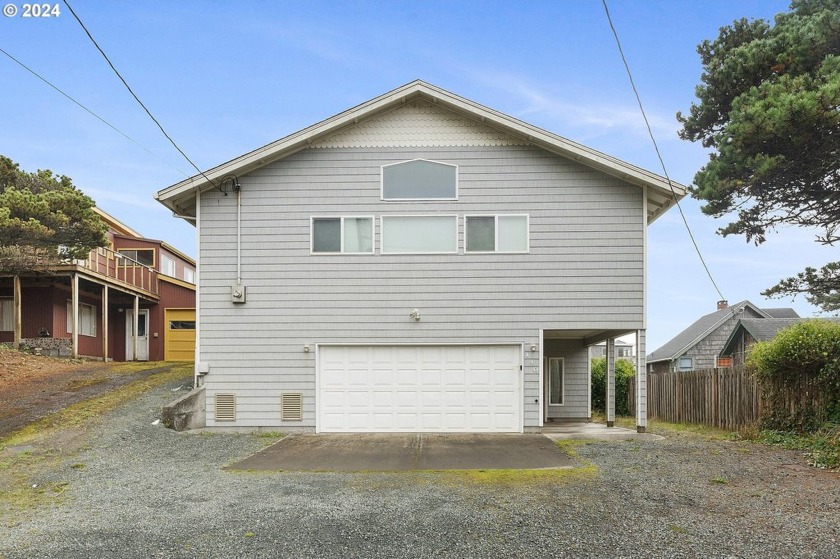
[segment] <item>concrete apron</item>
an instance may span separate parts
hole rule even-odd
[[[548,437],[540,434],[310,434],[289,436],[244,460],[227,467],[232,470],[291,471],[396,471],[419,470],[521,469],[573,468],[577,464]]]

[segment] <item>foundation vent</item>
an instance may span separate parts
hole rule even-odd
[[[302,421],[302,393],[285,393],[281,395],[281,420],[286,421]]]
[[[235,421],[236,417],[236,403],[234,394],[215,394],[215,421]]]

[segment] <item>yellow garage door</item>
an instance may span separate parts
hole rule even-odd
[[[165,350],[165,361],[193,361],[195,354],[196,326],[195,309],[166,309],[165,314],[166,327]]]

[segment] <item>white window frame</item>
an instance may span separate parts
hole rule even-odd
[[[375,216],[370,215],[348,216],[311,216],[310,221],[310,255],[370,255],[375,253],[375,229],[374,231]],[[371,247],[370,251],[360,252],[345,252],[344,224],[345,219],[369,219],[371,230]],[[328,251],[314,251],[314,221],[317,219],[336,219],[340,220],[340,252]]]
[[[526,254],[530,253],[530,214],[466,214],[464,217],[464,254]],[[499,242],[499,217],[524,217],[526,221],[526,247],[524,251],[502,251],[498,250]],[[483,218],[494,218],[494,246],[497,249],[490,251],[482,251],[468,250],[469,243],[467,222],[469,218]]]
[[[93,337],[97,337],[97,325],[98,319],[96,306],[79,302],[79,335]],[[73,315],[72,308],[72,301],[67,300],[67,310],[66,329],[68,334],[71,334],[73,329],[72,320]]]
[[[176,260],[173,258],[161,252],[160,259],[160,273],[172,277],[176,277]]]
[[[681,372],[690,371],[694,369],[693,357],[689,356],[680,356],[677,360],[675,370]],[[683,368],[682,363],[683,360],[688,360],[689,366],[688,368]]]
[[[546,357],[545,367],[547,372],[546,385],[547,390],[546,399],[548,406],[553,407],[565,406],[565,390],[566,386],[565,377],[565,365],[564,358],[560,357]],[[558,361],[560,369],[561,388],[560,395],[561,402],[559,404],[555,403],[551,403],[551,361]]]
[[[183,277],[184,281],[189,282],[187,283],[195,284],[195,270],[189,267],[185,266],[183,273]]]
[[[392,202],[429,201],[457,201],[459,196],[459,167],[455,164],[421,158],[416,158],[410,160],[402,161],[381,166],[380,177],[380,192],[381,200]],[[385,195],[385,168],[392,167],[420,161],[454,168],[455,174],[455,197],[427,197],[405,198],[387,198]]]
[[[458,254],[458,230],[459,226],[458,219],[458,214],[394,214],[390,215],[384,215],[380,216],[380,254],[385,255],[403,255],[407,254],[418,255],[431,255]],[[393,218],[425,218],[432,217],[443,218],[445,217],[454,219],[453,251],[424,251],[418,252],[414,251],[404,252],[393,252],[385,250],[385,234],[386,236],[384,221]]]
[[[0,331],[6,332],[7,331],[14,331],[14,298],[0,298]]]

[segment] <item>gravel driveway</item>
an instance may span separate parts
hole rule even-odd
[[[577,447],[581,463],[595,464],[596,472],[576,476],[488,482],[442,473],[343,474],[339,473],[233,473],[220,469],[272,442],[254,435],[180,434],[152,424],[163,404],[174,398],[170,386],[156,389],[117,411],[89,433],[88,446],[35,483],[67,482],[62,504],[36,512],[12,527],[0,527],[0,558],[161,557],[655,557],[837,557],[840,546],[840,480],[836,474],[808,469],[797,453],[744,443],[706,440],[693,436],[674,436],[662,441],[597,442]]]

